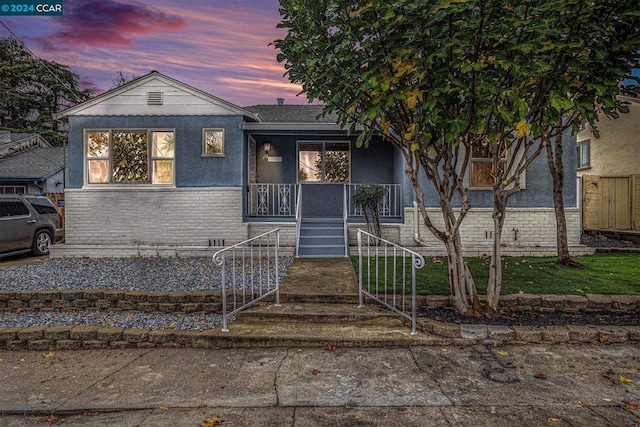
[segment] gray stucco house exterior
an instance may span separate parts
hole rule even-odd
[[[356,148],[355,137],[337,125],[331,116],[320,117],[320,105],[259,105],[241,108],[155,71],[62,112],[69,122],[69,159],[66,195],[66,244],[53,247],[52,256],[94,256],[165,255],[196,253],[239,242],[277,227],[281,229],[281,244],[296,249],[299,256],[345,256],[345,241],[355,244],[355,229],[364,227],[362,214],[349,202],[354,191],[362,184],[384,184],[388,190],[382,213],[384,237],[406,246],[422,246],[425,252],[441,253],[443,248],[425,228],[413,205],[413,192],[404,171],[403,157],[389,144],[375,137],[368,148]],[[554,253],[555,227],[549,172],[544,158],[539,158],[527,172],[525,189],[512,198],[504,234],[505,252],[531,253]],[[488,252],[491,227],[491,193],[480,183],[470,183],[472,208],[462,232],[469,251]],[[580,224],[576,195],[575,138],[567,138],[565,191],[570,244],[578,244]],[[441,217],[434,193],[428,193],[434,219]]]

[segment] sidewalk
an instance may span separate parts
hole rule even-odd
[[[206,419],[223,418],[226,425],[277,426],[382,425],[386,426],[511,425],[604,425],[633,426],[640,422],[640,348],[632,345],[598,345],[564,346],[557,345],[497,346],[476,345],[464,347],[423,347],[364,349],[306,349],[290,348],[205,350],[201,349],[103,350],[44,352],[0,352],[0,426],[17,426],[47,425],[198,426]]]

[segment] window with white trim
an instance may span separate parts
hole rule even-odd
[[[151,129],[136,130],[122,129],[90,130],[85,132],[86,144],[86,184],[149,184],[170,185],[174,183],[174,164],[175,134],[173,130]]]
[[[4,186],[0,186],[0,194],[25,194],[26,192],[26,187],[24,186],[14,186],[6,185]]]
[[[203,131],[203,150],[202,155],[206,157],[224,157],[224,129],[216,128],[204,128]]]
[[[585,169],[590,167],[590,140],[586,140],[578,142],[577,147],[577,169]]]

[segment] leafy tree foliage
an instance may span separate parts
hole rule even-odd
[[[594,2],[579,0],[496,1],[444,0],[382,0],[362,1],[330,0],[281,0],[282,27],[289,31],[284,39],[275,41],[291,81],[299,84],[310,99],[323,101],[326,111],[335,111],[342,125],[362,125],[365,129],[358,142],[365,145],[376,131],[403,153],[407,171],[427,228],[444,243],[448,255],[450,283],[454,304],[460,312],[482,309],[471,275],[462,256],[460,226],[470,208],[465,179],[473,147],[482,147],[490,153],[495,238],[485,312],[496,311],[501,288],[501,234],[509,198],[520,190],[522,173],[567,126],[576,128],[584,119],[593,125],[599,108],[614,116],[626,109],[615,97],[621,92],[617,82],[639,61],[638,13],[636,1]],[[444,223],[440,228],[432,222],[425,207],[419,172],[423,172],[438,195]]]
[[[39,133],[54,145],[61,145],[66,138],[65,124],[54,119],[53,115],[64,109],[90,98],[91,94],[90,90],[79,90],[78,85],[79,77],[66,66],[53,62],[34,58],[22,44],[11,38],[0,39],[0,127],[16,132],[30,131]]]

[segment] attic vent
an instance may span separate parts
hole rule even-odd
[[[163,105],[163,93],[161,92],[147,92],[147,104],[150,105]]]

